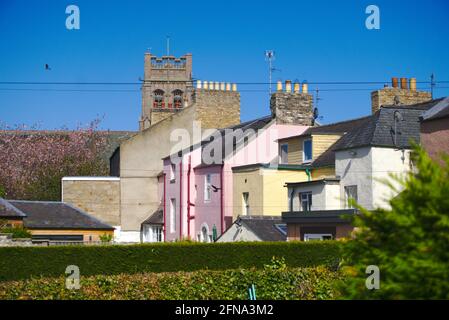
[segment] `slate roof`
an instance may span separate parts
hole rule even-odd
[[[113,227],[104,223],[79,209],[66,203],[60,202],[32,201],[16,200],[7,200],[10,204],[26,214],[24,221],[24,227],[32,229],[68,229],[113,230]]]
[[[286,241],[287,236],[280,232],[278,228],[274,225],[281,224],[285,224],[280,216],[240,216],[238,220],[243,225],[249,229],[258,237],[263,241]]]
[[[449,117],[449,97],[445,97],[447,98],[443,98],[433,101],[439,101],[429,109],[423,113],[420,119],[422,121],[428,121],[443,118]]]
[[[324,223],[349,223],[350,220],[346,218],[359,213],[356,209],[342,209],[338,210],[323,210],[303,212],[304,211],[297,211],[283,212],[281,218],[284,223],[311,223],[315,224]]]
[[[353,119],[330,124],[318,126],[308,128],[305,132],[300,135],[302,136],[316,134],[343,134],[350,131],[355,127],[360,125],[367,121],[371,117],[369,116]]]
[[[245,138],[245,130],[254,130],[257,134],[257,130],[264,128],[267,124],[268,125],[273,119],[271,115],[249,121],[233,126],[217,130],[216,134],[217,138],[221,137],[221,141],[218,139],[211,139],[211,136],[210,136],[198,143],[166,157],[162,159],[167,159],[173,156],[181,157],[182,152],[186,153],[195,149],[201,146],[203,148],[210,148],[210,150],[213,150],[213,144],[220,143],[222,148],[221,157],[221,163],[230,154],[225,151],[230,151],[234,152],[235,148],[239,142],[241,144],[241,140]],[[231,139],[232,133],[237,133],[232,141]],[[231,141],[233,143],[232,147],[226,145]],[[238,129],[241,129],[241,131],[233,131]],[[213,157],[213,151],[210,156]],[[226,143],[221,143],[223,141]]]
[[[143,222],[141,223],[144,224],[154,224],[161,225],[164,223],[163,218],[163,212],[162,208],[159,208]]]
[[[404,148],[411,148],[410,139],[416,142],[420,142],[420,123],[419,119],[423,111],[438,103],[434,101],[414,105],[381,107],[376,113],[369,117],[369,121],[349,132],[336,142],[331,150],[339,150],[365,146],[393,147]],[[395,142],[395,115],[396,111],[400,114],[404,120],[396,121],[396,145]]]
[[[26,214],[24,213],[19,209],[10,204],[6,199],[0,198],[0,218],[22,218],[26,217]]]

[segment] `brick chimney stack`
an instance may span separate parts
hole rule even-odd
[[[416,88],[416,78],[410,78],[408,83],[407,78],[400,78],[400,83],[398,78],[393,76],[392,81],[392,86],[390,87],[387,86],[379,90],[371,92],[371,97],[372,113],[376,112],[383,106],[389,106],[398,104],[401,105],[407,105],[419,103],[428,101],[432,99],[430,92],[422,91],[418,91]]]
[[[299,90],[300,86],[299,83],[295,83],[293,93],[292,90],[291,81],[287,80],[285,83],[285,91],[282,90],[282,82],[278,81],[277,86],[277,91],[271,95],[270,106],[272,117],[276,119],[276,123],[281,124],[295,124],[309,126],[313,125],[313,100],[312,95],[307,92],[307,85],[305,82],[302,87],[303,91]]]

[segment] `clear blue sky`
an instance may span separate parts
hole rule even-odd
[[[0,0],[0,81],[77,82],[136,82],[143,74],[143,57],[146,49],[151,47],[154,54],[165,54],[165,37],[170,34],[172,53],[178,56],[188,52],[193,54],[193,77],[205,80],[240,82],[268,82],[268,68],[264,56],[265,49],[274,49],[276,53],[275,67],[282,70],[274,73],[274,79],[307,80],[311,82],[340,81],[388,81],[392,76],[413,77],[425,82],[433,71],[437,80],[449,80],[449,1],[266,1],[99,1],[57,1],[53,0],[25,1],[10,1]],[[43,128],[53,129],[65,126],[72,128],[79,122],[86,123],[99,115],[105,115],[102,125],[102,129],[125,130],[136,130],[141,108],[141,98],[138,86],[50,86],[12,85],[0,84],[0,121],[10,124],[41,124]],[[370,90],[351,91],[322,91],[319,106],[323,124],[370,114]],[[240,86],[242,121],[268,114],[268,86]],[[79,5],[81,15],[81,30],[67,30],[65,26],[65,7],[70,4]],[[365,29],[365,9],[370,3],[380,7],[380,30]],[[319,85],[320,89],[375,89],[374,85]],[[40,91],[9,90],[10,89],[93,90],[133,90],[120,92]],[[435,97],[449,96],[449,83],[445,83],[445,88],[435,89]],[[51,72],[44,69],[46,62],[51,66]],[[246,90],[267,90],[262,92]]]

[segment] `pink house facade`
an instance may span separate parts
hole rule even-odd
[[[278,140],[303,133],[309,126],[286,124],[278,124],[275,117],[267,116],[226,129],[218,130],[215,134],[202,141],[202,143],[164,158],[163,181],[163,189],[164,237],[165,241],[174,241],[182,239],[188,239],[204,242],[212,242],[231,226],[233,214],[233,182],[232,167],[260,163],[278,163]]]

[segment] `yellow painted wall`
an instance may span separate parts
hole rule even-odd
[[[341,137],[341,135],[321,134],[322,135],[301,136],[284,139],[279,140],[279,145],[288,144],[288,164],[303,164],[303,144],[304,140],[312,139],[312,159],[314,160],[318,157],[324,152]]]
[[[313,169],[311,173],[312,179],[313,180],[317,180],[322,179],[326,177],[334,177],[335,175],[335,167],[322,167],[324,168]]]
[[[262,169],[263,175],[263,215],[271,215],[280,216],[283,211],[288,211],[288,191],[286,187],[284,187],[285,183],[290,182],[298,182],[307,181],[307,176],[305,171],[291,170],[282,170]]]
[[[243,202],[243,193],[248,191],[249,195],[249,199],[250,213],[257,215],[262,214],[263,210],[263,177],[260,171],[260,168],[254,168],[243,171],[235,172],[233,174],[233,220],[244,213]]]
[[[90,241],[89,236],[93,236],[92,237],[91,241],[100,241],[100,236],[106,234],[113,236],[113,231],[111,230],[79,230],[73,229],[75,230],[54,230],[46,229],[48,230],[42,229],[29,229],[28,231],[33,235],[83,235],[83,240],[86,241]]]
[[[341,135],[327,135],[322,134],[320,135],[312,135],[312,152],[314,161],[319,155],[320,155],[324,152],[338,140],[341,138]]]

